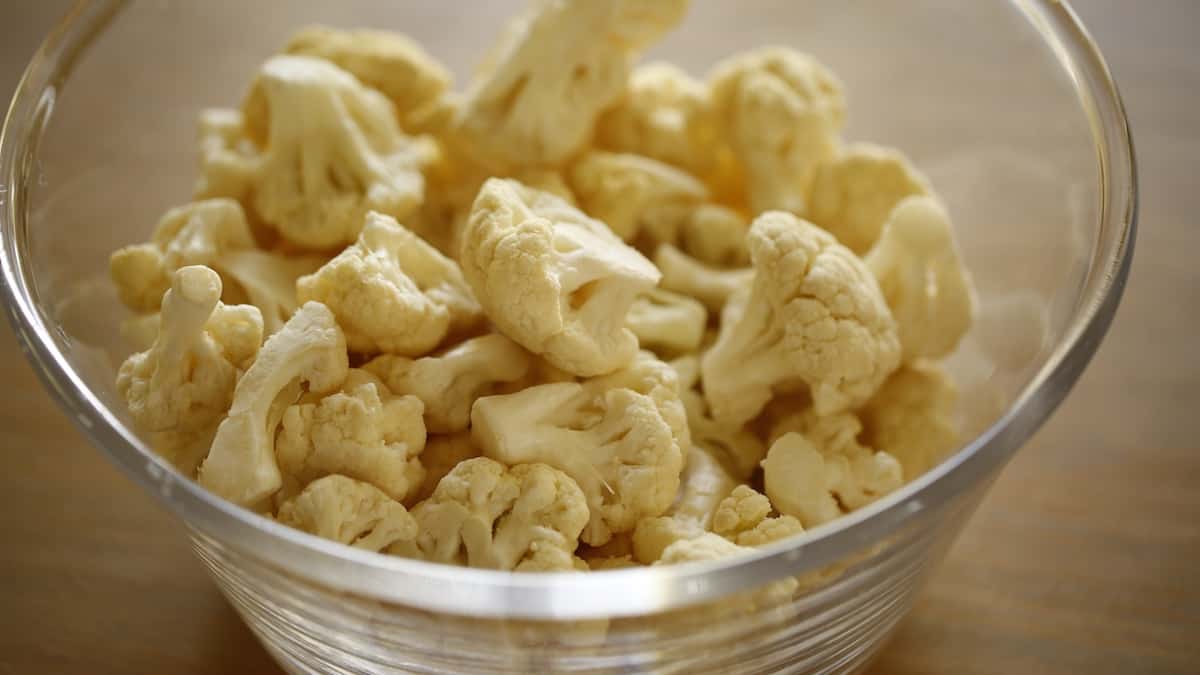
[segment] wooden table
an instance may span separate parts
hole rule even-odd
[[[1200,167],[1200,44],[1191,33],[1200,23],[1200,3],[1184,0],[1133,3],[1122,0],[1079,0],[1079,8],[1113,64],[1131,113],[1139,147],[1142,196],[1141,229],[1133,276],[1112,333],[1069,399],[1000,479],[876,667],[878,673],[1200,673],[1200,487],[1200,308],[1191,294],[1200,293],[1200,226],[1200,192],[1195,183]],[[84,441],[44,392],[6,327],[0,330],[0,402],[0,442],[5,452],[0,491],[0,673],[155,673],[278,672],[193,558],[176,524]],[[0,30],[0,90],[8,92],[35,42],[67,2],[45,0],[9,14]]]

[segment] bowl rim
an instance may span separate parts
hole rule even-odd
[[[48,390],[86,436],[122,470],[159,499],[190,528],[285,572],[342,592],[431,611],[473,616],[553,620],[574,620],[649,614],[714,599],[786,576],[803,574],[865,549],[984,482],[1037,429],[1069,391],[1101,342],[1117,308],[1130,268],[1136,229],[1137,179],[1133,143],[1121,98],[1105,61],[1073,9],[1062,0],[1007,0],[1029,20],[1073,81],[1098,151],[1101,199],[1099,241],[1109,245],[1096,248],[1072,321],[1061,341],[1007,409],[987,429],[934,469],[883,499],[816,529],[800,541],[781,541],[733,559],[673,566],[604,571],[585,574],[514,573],[454,567],[360,551],[294,530],[222,500],[181,475],[153,453],[103,405],[68,362],[57,340],[63,338],[35,303],[25,241],[25,198],[39,141],[58,90],[81,55],[125,5],[128,0],[78,0],[45,39],[27,67],[9,107],[0,139],[0,268],[6,311],[24,352]]]

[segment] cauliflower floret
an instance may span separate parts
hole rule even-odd
[[[364,370],[351,370],[340,390],[313,402],[301,402],[290,406],[284,411],[275,445],[275,453],[279,467],[285,477],[284,493],[293,492],[322,476],[339,474],[374,485],[393,499],[401,502],[422,484],[424,469],[418,457],[426,445],[426,430],[422,419],[423,405],[416,396],[393,396],[386,386]]]
[[[743,267],[749,264],[749,256],[746,240],[749,223],[738,211],[716,204],[703,204],[692,211],[682,225],[680,233],[680,244],[685,252],[701,262],[721,268]]]
[[[677,542],[696,538],[706,534],[705,529],[692,520],[675,518],[670,516],[642,518],[633,530],[633,559],[642,564],[653,564],[661,559],[665,550]]]
[[[930,189],[925,178],[897,151],[865,143],[858,143],[817,167],[810,193],[807,217],[814,223],[832,233],[845,246],[860,255],[864,254],[876,240],[894,207],[907,196],[930,194]]]
[[[707,323],[707,312],[703,304],[688,296],[655,288],[642,293],[631,306],[627,315],[626,325],[636,335],[641,346],[677,352],[690,352],[698,349],[704,337]]]
[[[636,67],[630,75],[626,92],[619,101],[599,118],[596,129],[596,143],[601,147],[619,152],[637,153],[680,168],[695,176],[705,177],[714,170],[719,142],[717,123],[710,104],[706,87],[673,64],[662,62],[653,62]]]
[[[639,294],[655,286],[661,276],[656,268],[638,252],[624,244],[603,225],[551,194],[531,189],[512,180],[489,179],[479,193],[463,237],[460,259],[465,276],[490,319],[502,333],[554,365],[576,375],[589,376],[610,372],[628,363],[638,351],[637,337],[625,327],[627,311]]]
[[[897,323],[904,361],[911,362],[921,358],[938,358],[952,353],[973,321],[975,306],[971,283],[959,255],[948,216],[935,199],[928,197],[909,197],[900,202],[893,211],[880,237],[865,258],[866,265],[874,275]]]
[[[200,200],[221,197],[234,199],[244,204],[249,203],[251,192],[262,168],[262,157],[258,149],[247,136],[243,117],[241,111],[228,109],[208,109],[201,112],[198,131],[200,151],[200,175],[194,190],[194,198]]]
[[[689,453],[689,460],[682,476],[680,490],[674,502],[664,516],[643,519],[638,523],[632,538],[634,558],[641,563],[649,564],[658,560],[666,548],[678,540],[697,537],[703,533],[712,525],[714,514],[722,501],[738,484],[710,452],[698,447],[692,447]]]
[[[805,196],[817,165],[835,154],[838,144],[838,133],[844,123],[845,103],[841,84],[833,73],[809,56],[784,47],[767,47],[736,55],[717,65],[710,79],[712,102],[734,153],[746,169],[750,207],[757,213],[769,210],[786,210],[802,216],[805,212]]]
[[[578,537],[588,520],[587,503],[578,485],[562,472],[541,463],[521,464],[509,468],[488,458],[482,457],[463,461],[441,480],[431,496],[412,510],[420,529],[414,546],[400,554],[432,561],[489,569],[542,571],[577,569],[572,553],[578,544]]]
[[[372,485],[341,475],[330,475],[312,482],[300,493],[280,506],[277,519],[281,523],[314,535],[366,550],[378,552],[387,550],[391,546],[414,540],[418,530],[416,520],[403,506]]]
[[[601,398],[609,389],[624,388],[649,397],[653,400],[660,416],[670,427],[676,444],[679,448],[685,462],[691,443],[686,410],[680,397],[681,390],[676,370],[649,351],[640,351],[627,366],[608,375],[592,378],[582,383],[586,393]]]
[[[225,252],[216,264],[217,268],[223,275],[236,282],[251,303],[262,312],[265,332],[269,335],[279,330],[282,326],[300,306],[296,288],[296,284],[299,278],[316,272],[326,261],[326,257],[313,255],[287,256],[257,249],[244,249]]]
[[[425,448],[420,457],[421,462],[425,469],[425,477],[417,492],[409,497],[408,501],[414,503],[427,499],[432,493],[441,479],[462,462],[475,457],[479,457],[482,453],[471,440],[468,432],[445,435],[429,435],[426,441]]]
[[[587,143],[597,117],[621,96],[635,54],[679,22],[687,9],[687,0],[561,0],[535,3],[529,14],[514,22],[486,67],[469,89],[452,125],[463,149],[494,171],[515,166],[557,166]]]
[[[700,301],[711,311],[720,312],[729,298],[740,288],[750,283],[754,273],[752,269],[723,270],[712,268],[698,261],[670,245],[662,245],[656,251],[654,261],[662,276],[660,285],[663,289],[690,296]]]
[[[431,432],[448,433],[465,430],[469,426],[471,407],[480,396],[496,393],[497,385],[521,381],[533,365],[530,355],[509,339],[499,334],[490,334],[465,341],[441,354],[414,360],[394,355],[383,355],[364,365],[365,369],[381,377],[394,393],[414,395],[425,403],[425,425]]]
[[[382,351],[409,356],[420,356],[435,348],[452,330],[468,328],[480,318],[480,311],[456,263],[388,216],[373,212],[368,214],[358,240],[313,274],[300,278],[297,283],[299,299],[303,302],[314,300],[327,304],[345,331],[347,343],[351,350],[366,353]]]
[[[582,486],[590,512],[590,520],[581,538],[590,545],[604,544],[613,534],[631,530],[641,518],[660,515],[670,506],[678,490],[683,453],[671,425],[664,419],[654,398],[621,387],[594,393],[580,383],[566,382],[536,386],[513,394],[478,398],[472,410],[472,438],[487,456],[509,464],[542,462],[562,470]]]
[[[702,382],[713,417],[723,424],[739,425],[753,418],[771,398],[774,389],[798,381],[808,385],[818,414],[829,414],[865,403],[899,364],[900,348],[895,325],[876,282],[861,260],[824,231],[786,212],[769,212],[756,219],[748,237],[755,273],[753,283],[739,290],[722,311],[720,336],[702,360]]]
[[[325,394],[341,386],[348,373],[348,359],[344,337],[331,312],[323,304],[311,302],[302,306],[283,327],[266,341],[256,358],[237,383],[228,416],[220,423],[209,454],[200,468],[199,483],[213,493],[240,505],[255,505],[278,490],[283,482],[274,451],[276,431],[284,410],[300,394],[299,383],[306,383],[310,394]]]
[[[303,56],[276,56],[265,62],[243,107],[247,126],[260,125],[266,129],[262,173],[253,191],[253,205],[264,221],[275,227],[284,238],[299,246],[319,249],[351,243],[362,227],[366,213],[371,210],[402,219],[417,209],[423,197],[424,183],[420,168],[433,157],[431,144],[405,136],[398,127],[391,102],[381,94],[362,85],[355,77],[327,61]]]
[[[659,565],[714,561],[751,552],[752,548],[738,545],[721,536],[711,532],[706,532],[696,537],[679,540],[668,547],[655,565]],[[791,599],[800,585],[799,579],[792,577],[787,577],[768,585],[761,590],[735,600],[727,598],[721,601],[721,610],[727,612],[740,610],[747,613],[758,611],[764,606],[776,605]]]
[[[903,367],[890,377],[876,395],[860,412],[864,429],[863,438],[870,446],[886,450],[900,462],[906,480],[913,480],[933,466],[957,447],[960,439],[954,419],[957,392],[953,384],[939,367],[931,364],[915,364]]]
[[[720,502],[712,519],[712,528],[714,532],[741,546],[760,546],[804,532],[804,528],[798,519],[787,515],[771,516],[772,506],[768,498],[746,485],[739,485]]]
[[[695,389],[699,381],[700,373],[699,357],[688,355],[671,361],[671,366],[678,374],[681,400],[685,408],[692,442],[718,459],[727,471],[739,481],[748,481],[766,453],[766,447],[755,433],[741,426],[733,426],[717,423],[710,415],[703,395]]]
[[[708,198],[707,190],[700,181],[674,167],[642,156],[593,150],[588,152],[574,164],[569,175],[571,185],[585,212],[603,222],[616,234],[627,242],[644,243],[651,248],[660,243],[675,243],[680,229],[692,211]]]

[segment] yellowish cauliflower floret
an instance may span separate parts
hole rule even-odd
[[[681,539],[692,538],[700,535],[712,526],[714,515],[722,501],[738,484],[710,452],[699,447],[692,447],[689,453],[687,465],[681,478],[681,486],[675,501],[664,516],[643,519],[638,524],[632,537],[633,553],[637,561],[647,564],[657,561],[668,546]]]
[[[194,190],[194,198],[200,200],[220,197],[231,198],[243,204],[250,204],[250,195],[262,169],[262,155],[247,134],[241,111],[229,109],[208,109],[201,112],[198,128],[200,155],[200,175]]]
[[[557,0],[536,3],[528,14],[514,22],[476,81],[471,85],[454,120],[452,128],[462,147],[482,164],[496,171],[516,166],[554,166],[562,163],[587,143],[598,115],[621,97],[632,62],[640,50],[658,38],[682,19],[688,0]]]
[[[910,362],[923,358],[935,359],[951,354],[973,321],[975,305],[971,282],[957,250],[948,216],[935,199],[928,197],[910,197],[899,203],[893,211],[880,237],[865,258],[866,264],[874,275],[897,323],[904,361]]]
[[[659,414],[671,429],[674,440],[681,452],[685,463],[691,443],[686,410],[680,396],[682,391],[676,370],[649,351],[640,351],[628,365],[610,374],[589,379],[582,382],[586,395],[601,397],[610,389],[623,388],[651,398],[654,402]]]
[[[784,210],[803,216],[806,212],[805,197],[818,164],[833,156],[838,146],[838,133],[844,123],[845,103],[841,84],[831,72],[809,56],[784,47],[766,47],[736,55],[717,65],[710,79],[712,101],[734,154],[745,168],[751,209],[756,213],[771,210]]]
[[[936,464],[957,447],[960,439],[954,417],[958,391],[939,367],[931,364],[917,364],[903,367],[890,377],[876,395],[860,412],[864,428],[863,439],[872,446],[886,450],[900,462],[906,480],[913,480]]]
[[[642,564],[654,564],[663,557],[664,551],[679,541],[697,538],[705,534],[706,530],[694,521],[666,516],[644,518],[638,522],[633,532],[633,559]]]
[[[345,332],[348,346],[352,351],[368,353],[379,351],[417,357],[431,351],[453,330],[469,327],[480,319],[480,312],[457,264],[388,216],[378,213],[369,213],[357,241],[312,275],[303,277],[296,283],[301,302],[316,300],[328,306]]]
[[[222,255],[216,265],[221,274],[235,282],[245,294],[250,303],[262,312],[265,332],[269,335],[279,330],[282,326],[300,306],[297,290],[297,282],[299,278],[317,271],[326,261],[326,257],[314,255],[286,256],[277,253],[255,249],[241,249],[228,252]]]
[[[703,263],[721,268],[743,267],[749,264],[749,254],[746,242],[749,223],[738,211],[716,204],[704,204],[692,211],[682,226],[680,233],[680,245],[686,253]]]
[[[429,435],[420,459],[425,471],[425,477],[419,489],[408,501],[413,503],[425,500],[431,495],[441,479],[460,463],[466,460],[481,456],[482,452],[471,440],[469,432],[462,432],[448,435]]]
[[[722,425],[711,418],[703,395],[694,388],[699,384],[700,370],[699,357],[689,355],[672,360],[671,365],[678,374],[682,401],[685,408],[693,444],[716,457],[730,474],[739,481],[748,481],[766,453],[766,447],[754,432],[741,426]]]
[[[394,393],[414,395],[425,403],[425,424],[430,432],[447,433],[465,430],[469,426],[471,407],[478,397],[495,393],[500,384],[516,382],[526,377],[532,365],[532,358],[521,347],[500,334],[490,334],[465,341],[443,353],[414,360],[394,355],[382,355],[363,366],[381,378]]]
[[[670,245],[662,245],[657,250],[653,261],[662,274],[661,288],[695,298],[704,304],[710,311],[720,312],[729,298],[740,288],[750,283],[754,273],[752,269],[721,270],[707,266]]]
[[[896,327],[875,281],[861,260],[822,230],[786,212],[769,212],[756,219],[748,238],[755,274],[752,284],[741,289],[723,310],[719,338],[702,360],[702,385],[714,419],[723,424],[739,426],[758,414],[777,388],[801,381],[809,387],[817,413],[829,414],[864,404],[899,364],[900,348]]]
[[[627,242],[644,242],[651,248],[660,243],[673,243],[677,241],[680,229],[693,210],[708,198],[707,190],[701,182],[681,170],[649,158],[637,155],[592,150],[574,164],[569,175],[570,183],[584,211],[607,225],[616,234]]]
[[[741,546],[760,546],[804,532],[804,528],[799,520],[789,515],[771,516],[772,508],[769,498],[746,485],[738,485],[718,506],[712,520],[712,531]]]
[[[348,372],[348,360],[344,336],[330,311],[321,303],[311,302],[302,306],[283,327],[264,343],[253,363],[238,381],[227,417],[220,423],[209,454],[200,468],[199,483],[213,493],[239,505],[251,506],[270,496],[281,487],[282,478],[275,455],[275,436],[284,408],[293,402],[300,392],[299,384],[305,384],[310,394],[324,394],[335,390],[344,382]]]
[[[641,346],[653,349],[664,349],[675,352],[691,352],[698,349],[704,337],[707,323],[707,311],[702,303],[688,296],[656,288],[645,292],[636,299],[629,309],[626,325],[636,335]]]
[[[861,256],[874,244],[894,207],[907,196],[925,195],[930,192],[926,179],[896,150],[859,142],[818,167],[811,188],[807,218],[836,236],[839,242]]]
[[[630,362],[638,350],[637,337],[624,326],[628,309],[639,294],[655,286],[661,276],[656,268],[638,252],[623,243],[602,224],[556,197],[510,180],[489,179],[480,191],[464,233],[460,258],[463,272],[489,319],[509,338],[563,370],[585,377],[610,372]]]
[[[276,519],[281,523],[326,539],[375,552],[386,551],[389,547],[412,541],[417,535],[417,521],[404,507],[371,484],[340,475],[330,475],[312,482],[300,493],[280,506]]]

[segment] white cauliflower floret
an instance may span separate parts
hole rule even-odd
[[[756,416],[770,399],[775,388],[801,382],[808,386],[818,414],[829,414],[865,403],[899,364],[900,348],[894,321],[873,278],[860,259],[824,231],[786,212],[769,212],[757,218],[748,237],[755,273],[753,283],[739,291],[723,310],[719,338],[702,360],[702,381],[713,418],[724,424],[739,425]]]
[[[654,402],[662,419],[670,426],[675,442],[686,460],[691,443],[686,410],[680,397],[681,389],[676,370],[649,351],[640,351],[628,365],[608,375],[592,378],[582,382],[585,392],[593,396],[603,396],[608,390],[618,388],[629,389],[641,395],[649,396]]]
[[[357,241],[313,274],[302,278],[296,283],[301,302],[316,300],[328,306],[344,330],[349,348],[357,352],[386,352],[417,357],[432,350],[453,330],[467,328],[480,318],[479,308],[466,284],[458,265],[388,216],[378,213],[369,213]]]
[[[660,348],[678,352],[690,352],[698,349],[704,337],[707,323],[707,312],[703,304],[688,296],[656,288],[645,292],[637,298],[631,306],[627,315],[626,325],[636,335],[641,346],[651,348]]]
[[[592,150],[581,157],[572,167],[569,176],[571,185],[584,211],[607,225],[616,234],[627,242],[644,242],[651,248],[660,243],[674,243],[678,238],[680,229],[692,211],[708,198],[707,190],[701,182],[681,170],[649,158],[636,155]]]
[[[466,278],[490,320],[509,338],[558,367],[577,375],[588,376],[610,372],[629,362],[638,350],[637,337],[625,327],[627,310],[639,294],[655,286],[661,276],[655,267],[635,250],[624,244],[603,225],[551,194],[531,189],[512,180],[489,179],[479,193],[463,236],[460,258]]]
[[[300,246],[317,249],[346,244],[355,239],[369,210],[401,218],[415,211],[423,198],[424,184],[420,167],[432,158],[432,146],[404,135],[398,127],[391,102],[381,94],[362,85],[355,77],[327,61],[303,56],[276,56],[265,62],[243,107],[247,125],[258,124],[265,128],[262,173],[253,190],[253,204],[258,213],[285,238]]]
[[[712,519],[712,531],[741,546],[760,546],[801,533],[805,530],[800,521],[794,517],[788,515],[770,516],[773,510],[770,499],[746,485],[740,485],[735,488],[719,504]]]
[[[863,439],[873,447],[884,449],[897,458],[903,468],[904,478],[911,481],[932,467],[957,447],[960,439],[954,416],[958,393],[953,384],[939,367],[931,364],[916,364],[902,367],[887,380],[876,395],[860,412],[864,428]]]
[[[746,240],[749,223],[738,211],[716,204],[703,204],[692,211],[684,222],[680,231],[680,245],[685,252],[701,262],[721,268],[742,267],[749,264],[749,255]]]
[[[496,393],[498,385],[520,381],[526,376],[532,365],[532,359],[528,353],[509,339],[499,334],[490,334],[465,341],[443,353],[414,360],[394,355],[383,355],[366,364],[364,368],[380,377],[392,391],[398,394],[412,394],[425,403],[425,426],[432,432],[447,433],[465,430],[469,426],[471,407],[480,396]]]
[[[699,447],[692,447],[689,453],[687,465],[681,478],[681,486],[675,501],[664,516],[643,519],[638,524],[632,537],[633,553],[637,561],[647,564],[657,561],[668,546],[681,539],[692,538],[700,535],[712,526],[714,515],[722,501],[738,484],[711,453]]]
[[[515,166],[553,166],[561,163],[587,143],[599,114],[614,103],[623,92],[631,65],[639,50],[654,41],[682,19],[688,0],[558,0],[537,2],[528,14],[515,22],[476,81],[470,87],[452,125],[463,149],[494,171]]]
[[[712,268],[698,261],[670,245],[662,245],[656,250],[654,263],[662,274],[661,288],[692,297],[700,301],[711,311],[720,312],[729,298],[740,288],[748,284],[753,277],[753,270],[749,269],[723,270]]]
[[[281,523],[308,533],[340,543],[375,552],[385,551],[390,547],[415,540],[418,530],[416,520],[403,506],[372,485],[341,475],[330,475],[310,483],[303,491],[280,506],[276,519]]]
[[[311,302],[302,306],[283,327],[265,342],[253,363],[238,381],[227,417],[221,422],[209,453],[200,469],[198,482],[213,493],[240,505],[255,505],[279,489],[282,479],[274,452],[276,430],[285,407],[293,402],[300,392],[299,384],[306,384],[310,394],[325,394],[341,386],[348,373],[348,359],[344,337],[331,312],[323,304]]]
[[[973,321],[975,304],[969,276],[961,261],[948,217],[936,200],[929,197],[909,197],[899,203],[893,211],[881,235],[865,258],[865,263],[874,275],[897,323],[904,362],[911,362],[923,358],[940,358],[953,352]]]
[[[487,397],[477,400],[472,411],[472,437],[487,456],[509,464],[543,462],[563,471],[583,487],[591,517],[581,539],[592,545],[604,544],[613,534],[631,530],[641,518],[660,515],[670,506],[678,490],[682,459],[681,447],[670,424],[665,420],[653,398],[622,387],[594,393],[578,383],[566,382],[536,386],[513,394]]]
[[[681,400],[685,408],[692,442],[718,459],[729,473],[739,481],[748,481],[766,453],[766,447],[755,433],[743,427],[721,424],[711,418],[703,395],[695,389],[699,381],[700,367],[698,356],[690,355],[673,360],[670,364],[678,374]]]
[[[858,143],[817,167],[810,194],[806,218],[836,236],[841,243],[859,255],[864,254],[875,242],[894,207],[907,196],[930,194],[930,189],[925,178],[897,151],[865,143]]]
[[[262,166],[262,157],[259,150],[247,135],[241,111],[229,109],[207,109],[201,112],[198,131],[200,151],[200,175],[194,190],[194,198],[200,200],[221,197],[230,198],[245,204],[249,203],[252,189],[259,176]]]
[[[736,55],[717,65],[710,80],[712,102],[734,153],[745,167],[751,209],[757,213],[769,210],[784,210],[805,215],[805,196],[817,165],[835,154],[838,144],[838,133],[844,122],[845,104],[841,84],[831,72],[809,56],[784,47],[766,47]]]
[[[294,491],[323,476],[339,474],[374,485],[396,501],[403,501],[422,484],[424,469],[418,457],[426,445],[426,430],[422,419],[423,405],[416,396],[394,396],[387,387],[363,370],[351,370],[340,390],[316,401],[293,404],[284,411],[275,444],[275,453],[279,467],[285,477],[285,492]]]
[[[541,463],[519,464],[510,468],[487,458],[481,457],[463,461],[441,480],[431,496],[412,510],[420,531],[413,547],[399,553],[431,561],[489,569],[542,571],[575,569],[574,551],[580,534],[588,520],[587,504],[579,486],[561,471]]]
[[[313,255],[285,256],[277,253],[255,249],[242,249],[225,252],[216,264],[221,274],[235,282],[245,294],[249,302],[262,312],[265,332],[269,335],[279,330],[282,326],[300,306],[296,285],[299,278],[316,272],[326,261],[326,257]]]
[[[475,445],[467,432],[445,435],[428,435],[425,448],[420,457],[421,463],[425,470],[425,477],[417,492],[409,497],[408,501],[414,503],[427,499],[432,493],[441,479],[462,462],[468,459],[481,456],[482,452]]]

